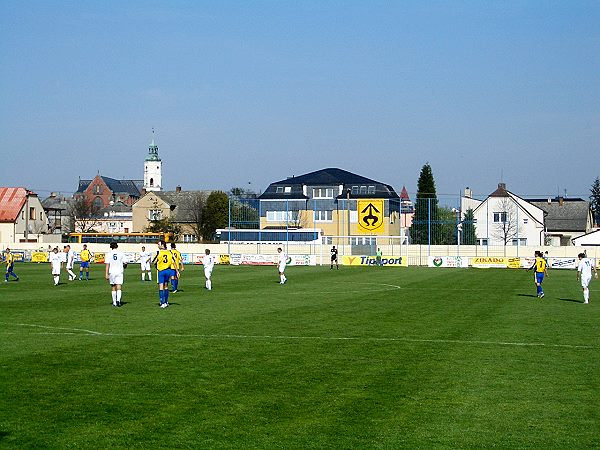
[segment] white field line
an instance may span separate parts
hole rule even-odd
[[[598,349],[599,347],[591,345],[559,344],[536,342],[523,342],[443,339],[430,339],[395,337],[346,337],[324,336],[301,336],[279,335],[246,335],[224,334],[193,334],[165,333],[106,333],[84,329],[46,326],[44,325],[0,322],[4,325],[44,329],[49,331],[33,333],[39,335],[68,335],[110,337],[161,337],[234,340],[289,340],[322,341],[371,342],[397,342],[443,344],[501,346],[528,347],[554,348],[561,349]],[[0,331],[0,334],[23,334],[14,332]]]

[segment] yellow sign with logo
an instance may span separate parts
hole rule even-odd
[[[384,199],[361,199],[357,201],[358,223],[358,232],[364,234],[368,233],[370,234],[377,233],[381,234],[385,231],[384,222]]]
[[[49,261],[49,257],[47,252],[32,252],[31,257],[31,262],[40,263],[47,262]]]
[[[342,264],[352,266],[377,266],[377,260],[375,256],[361,255],[363,256],[342,256]],[[408,261],[406,257],[400,256],[382,256],[381,262],[381,266],[408,267]]]

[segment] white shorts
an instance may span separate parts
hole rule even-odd
[[[209,280],[212,274],[212,268],[204,268],[204,273],[206,278]]]
[[[583,288],[587,288],[588,287],[591,280],[591,276],[589,277],[582,277],[581,280],[581,285]]]
[[[52,275],[55,276],[59,276],[60,274],[60,268],[57,269],[53,268],[52,271]]]
[[[71,262],[71,264],[67,264],[66,269],[71,270],[72,270],[74,266]]]
[[[151,271],[150,262],[141,262],[141,271]]]
[[[281,263],[283,264],[279,264],[278,269],[279,273],[283,273],[285,271],[286,265],[285,263]]]
[[[109,284],[114,285],[122,285],[123,283],[123,275],[122,273],[120,274],[109,274]]]

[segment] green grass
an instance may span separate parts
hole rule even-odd
[[[212,292],[205,291],[201,268],[187,266],[181,282],[182,292],[170,295],[171,308],[159,309],[156,283],[141,283],[137,265],[127,268],[122,308],[112,308],[109,287],[103,279],[103,267],[94,267],[91,282],[66,282],[54,288],[48,265],[20,264],[15,268],[22,281],[0,284],[0,448],[328,449],[459,448],[600,448],[600,282],[593,281],[591,304],[584,305],[574,271],[554,271],[544,283],[546,298],[537,300],[531,273],[514,270],[359,268],[287,268],[288,284],[280,286],[275,267],[215,267]]]

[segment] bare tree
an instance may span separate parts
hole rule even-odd
[[[518,229],[517,214],[515,204],[509,197],[504,197],[497,203],[497,211],[494,211],[494,220],[492,236],[497,239],[502,240],[505,246],[514,238],[517,236],[517,227]]]
[[[293,228],[304,228],[309,224],[308,211],[306,208],[307,207],[303,208],[299,205],[292,205],[288,211],[289,217],[288,215],[287,226]]]
[[[34,220],[29,223],[31,233],[36,234],[38,243],[40,240],[40,235],[45,234],[48,232],[49,228],[47,224],[42,220]]]
[[[101,225],[97,215],[100,209],[91,202],[86,201],[82,196],[73,200],[69,206],[68,213],[70,220],[70,228],[75,232],[92,232],[96,231],[95,228]]]

